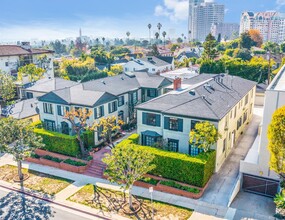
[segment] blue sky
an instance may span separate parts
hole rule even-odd
[[[126,31],[130,31],[132,37],[148,37],[147,23],[151,23],[155,27],[158,22],[162,23],[164,30],[168,33],[168,37],[175,37],[187,32],[187,14],[188,0],[80,0],[12,0],[1,0],[0,27],[0,41],[39,39],[59,39],[67,37],[77,37],[80,26],[84,35],[88,35],[96,37],[125,37]],[[225,22],[239,22],[241,12],[248,10],[254,11],[277,10],[285,13],[285,0],[216,0],[216,2],[225,4],[226,12]]]

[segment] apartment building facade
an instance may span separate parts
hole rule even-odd
[[[184,81],[183,84],[188,84],[188,88],[181,89],[175,90],[142,104],[137,106],[137,127],[141,144],[151,146],[158,142],[162,141],[167,144],[169,150],[189,154],[195,156],[204,150],[200,149],[189,143],[189,134],[197,122],[205,121],[209,121],[215,125],[221,135],[221,137],[213,148],[216,150],[216,171],[218,171],[233,147],[236,141],[243,132],[246,125],[252,119],[255,94],[255,83],[238,77],[204,74],[200,75]]]

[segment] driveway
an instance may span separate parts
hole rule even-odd
[[[208,203],[213,204],[219,205],[227,207],[230,196],[236,180],[239,174],[239,170],[240,160],[244,159],[247,153],[254,141],[257,135],[259,123],[261,122],[262,108],[254,108],[254,114],[252,120],[247,127],[243,135],[240,136],[235,146],[226,160],[220,169],[219,172],[214,174],[211,179],[207,188],[203,196],[200,200]]]

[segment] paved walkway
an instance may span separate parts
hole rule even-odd
[[[208,187],[205,192],[203,196],[200,200],[206,202],[213,204],[224,206],[226,207],[228,204],[230,196],[236,180],[239,174],[239,168],[240,160],[244,159],[247,153],[251,146],[254,141],[258,131],[258,127],[261,121],[260,109],[254,109],[254,114],[252,120],[247,127],[243,135],[241,135],[236,144],[236,145],[220,169],[219,172],[214,174],[211,179]]]

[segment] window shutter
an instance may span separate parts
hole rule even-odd
[[[62,114],[61,110],[61,106],[59,105],[57,105],[57,112],[60,117]]]
[[[156,115],[156,126],[159,127],[160,127],[161,123],[161,116],[160,115]]]
[[[169,126],[170,118],[169,117],[164,117],[164,129],[168,129],[171,127]]]
[[[178,131],[183,132],[183,119],[178,119]]]
[[[97,108],[94,108],[94,118],[97,119]]]
[[[142,115],[142,122],[143,124],[147,124],[147,113],[143,112]]]
[[[108,103],[108,112],[111,113],[111,103]]]
[[[69,112],[70,110],[69,106],[68,108],[67,106],[65,109],[66,112]]]
[[[116,100],[114,103],[114,111],[117,111],[118,103]]]
[[[103,105],[99,108],[101,108],[102,117],[103,116],[105,115],[104,110],[104,105]]]

